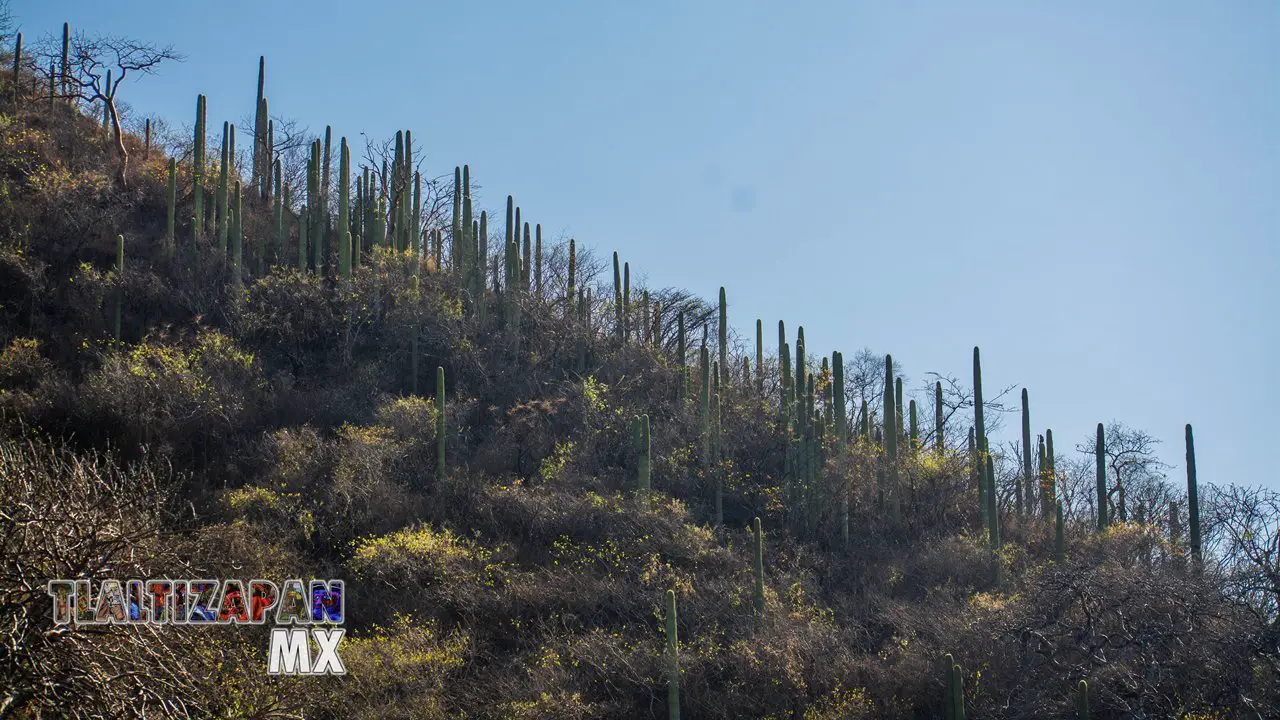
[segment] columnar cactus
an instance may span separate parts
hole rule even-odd
[[[717,390],[711,395],[710,430],[711,439],[710,468],[713,478],[713,509],[714,513],[713,525],[717,527],[723,525],[723,480],[719,465],[721,458],[721,409],[720,394],[718,390],[722,373],[718,362],[713,362],[713,373]]]
[[[219,180],[217,190],[217,227],[219,254],[219,258],[225,258],[228,250],[228,235],[229,227],[228,223],[229,195],[229,147],[234,131],[228,122],[224,122],[219,171]]]
[[[668,701],[668,717],[672,720],[680,720],[679,668],[676,599],[674,590],[668,590],[666,596],[665,633],[666,638]]]
[[[61,91],[64,96],[69,96],[71,80],[70,73],[70,38],[69,23],[64,23],[62,31],[61,60],[60,69],[61,67]],[[70,100],[74,105],[74,97]]]
[[[763,341],[762,320],[757,318],[756,329],[756,378],[757,392],[763,395],[764,383],[763,352]]]
[[[175,248],[176,189],[176,159],[171,157],[169,161],[168,172],[168,181],[166,197],[167,203],[166,233],[164,239],[166,252],[172,254]]]
[[[1078,684],[1076,704],[1076,714],[1078,720],[1089,720],[1090,716],[1090,712],[1089,689],[1087,681],[1082,679]]]
[[[984,405],[982,392],[980,354],[979,348],[975,346],[973,354],[973,369],[975,420],[975,433],[978,443],[978,451],[982,453],[987,452],[984,414]]]
[[[994,465],[991,454],[986,454],[985,459],[985,468],[987,507],[988,533],[989,548],[994,552],[1001,546],[998,505],[998,495],[996,489],[996,483],[994,471]]]
[[[193,222],[191,243],[194,249],[196,239],[205,228],[204,174],[206,167],[206,143],[207,139],[206,112],[206,97],[201,93],[197,99],[196,120],[194,134],[192,174],[193,180]],[[66,66],[66,45],[64,41],[64,69]]]
[[[267,155],[265,150],[267,116],[263,109],[265,82],[265,57],[260,55],[257,82],[257,92],[255,104],[254,133],[252,153],[251,184],[256,187],[261,180]]]
[[[1029,413],[1029,398],[1027,389],[1023,388],[1021,393],[1022,413],[1022,466],[1023,476],[1021,485],[1025,488],[1025,508],[1028,515],[1034,515],[1036,490],[1038,485],[1032,473],[1031,444],[1031,427]],[[1024,491],[1020,489],[1019,498],[1023,495]]]
[[[233,191],[234,207],[230,210],[232,271],[231,276],[233,285],[238,288],[242,283],[243,249],[243,223],[242,208],[243,208],[241,183],[237,180],[234,184]]]
[[[945,420],[942,383],[938,380],[935,384],[935,419],[934,434],[935,448],[940,457],[945,451],[945,439],[944,426]]]
[[[1104,532],[1108,526],[1108,509],[1107,504],[1108,498],[1105,462],[1106,464],[1104,428],[1103,423],[1098,423],[1096,430],[1095,453],[1096,486],[1097,498],[1097,532]]]
[[[338,276],[344,280],[350,279],[352,256],[350,239],[350,219],[349,215],[350,199],[350,156],[346,138],[342,136],[340,140],[339,163],[339,193],[337,227],[337,235],[339,239],[338,256]]]
[[[950,676],[951,680],[950,685],[952,717],[955,720],[965,720],[966,716],[964,696],[964,684],[963,671],[959,664],[953,663],[950,668]]]
[[[763,620],[765,613],[764,569],[763,554],[763,535],[760,517],[754,517],[753,522],[754,556],[754,613],[757,621]]]
[[[1051,501],[1056,495],[1056,471],[1055,467],[1056,457],[1053,442],[1053,435],[1051,429],[1047,429],[1045,433],[1045,460],[1046,474],[1045,478],[1050,495]]]
[[[629,262],[624,262],[623,265],[623,333],[624,341],[630,342],[632,338],[633,326],[631,304],[631,289]]]
[[[912,398],[909,402],[909,427],[910,449],[913,453],[919,448],[919,432],[916,401]]]
[[[704,470],[709,471],[711,450],[710,442],[711,402],[711,370],[708,350],[704,342],[700,350],[700,371],[701,375],[700,390],[700,436],[702,447],[702,457]]]
[[[719,339],[719,363],[721,368],[728,369],[727,320],[727,305],[725,288],[722,285],[719,290],[718,341]]]
[[[833,413],[838,453],[843,454],[847,445],[849,437],[847,399],[846,400],[843,355],[838,351],[834,351],[832,357],[832,395],[834,403]]]
[[[621,268],[617,251],[613,252],[613,272],[615,301],[614,305],[615,315],[615,332],[619,341],[625,341],[623,315],[623,295],[621,273]]]
[[[533,257],[533,268],[531,274],[533,286],[533,294],[539,300],[543,300],[542,273],[542,236],[540,223],[535,225],[535,237]]]
[[[576,242],[572,237],[569,242],[569,253],[567,277],[565,314],[567,318],[573,317],[576,288],[576,267],[577,263],[576,250]]]
[[[1198,486],[1196,472],[1194,442],[1192,426],[1188,423],[1185,427],[1185,437],[1188,491],[1188,506],[1190,545],[1193,561],[1198,564],[1203,562],[1199,511]]]
[[[884,443],[889,483],[888,493],[889,497],[891,519],[896,523],[900,518],[900,495],[898,487],[897,444],[899,414],[896,408],[896,395],[894,387],[893,364],[891,355],[885,355],[885,382],[883,427],[884,431]]]
[[[445,452],[446,448],[445,405],[445,372],[443,367],[438,365],[436,375],[436,416],[437,454],[437,477],[441,479],[445,477],[446,467],[445,463],[446,459]]]

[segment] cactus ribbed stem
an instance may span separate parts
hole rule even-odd
[[[1036,490],[1039,484],[1033,479],[1031,451],[1031,428],[1029,412],[1029,397],[1027,389],[1023,388],[1021,394],[1022,416],[1022,469],[1023,473],[1022,484],[1026,491],[1019,491],[1020,498],[1025,492],[1025,510],[1027,515],[1034,515]]]
[[[445,392],[445,369],[438,365],[436,375],[436,408],[437,414],[436,423],[437,445],[437,478],[444,479],[446,471],[446,444],[445,407],[446,403]]]
[[[763,339],[762,320],[757,318],[756,329],[756,378],[757,392],[763,394],[764,385],[763,350]]]
[[[350,156],[346,138],[340,138],[339,162],[339,194],[337,228],[337,235],[339,239],[338,256],[338,276],[344,280],[349,279],[351,272],[351,255],[349,206],[350,200]]]
[[[203,94],[197,96],[196,123],[194,133],[192,173],[193,183],[193,222],[191,242],[193,250],[196,245],[196,239],[205,229],[204,173],[206,168],[206,144],[207,140],[206,113],[206,100]],[[64,69],[66,66],[66,48],[64,35]]]
[[[896,408],[897,397],[894,386],[892,355],[885,355],[885,387],[883,424],[885,441],[885,453],[889,482],[888,492],[889,496],[891,520],[896,523],[900,518],[900,495],[898,486],[897,445],[898,427],[900,414]]]
[[[1098,533],[1105,532],[1108,526],[1108,497],[1106,475],[1106,464],[1104,426],[1098,422],[1096,430],[1095,453],[1096,488],[1097,496],[1097,529]]]
[[[678,649],[678,628],[675,590],[668,590],[666,596],[665,630],[667,662],[668,705],[668,717],[672,720],[679,720],[680,716],[679,668]]]
[[[1079,682],[1077,690],[1076,709],[1077,720],[1089,720],[1090,716],[1090,712],[1089,689],[1087,681],[1082,679]]]
[[[917,408],[915,400],[911,399],[909,402],[909,427],[910,449],[913,453],[919,448],[919,432],[918,425]]]
[[[935,424],[934,429],[935,439],[935,449],[940,456],[945,452],[945,436],[944,427],[945,421],[943,397],[943,391],[941,381],[935,382]]]
[[[763,535],[760,517],[754,517],[753,522],[754,556],[754,594],[753,592],[755,617],[758,622],[763,619],[765,614],[764,568],[763,553]]]
[[[980,354],[979,348],[975,346],[973,353],[973,377],[974,391],[975,433],[978,444],[977,449],[979,453],[985,453],[989,450],[986,445],[986,437],[984,415],[984,404],[982,390]]]
[[[232,267],[231,276],[233,285],[238,288],[242,285],[243,280],[242,275],[243,254],[242,193],[241,182],[237,180],[234,184],[233,191],[233,207],[230,211],[231,215],[230,222]]]
[[[1193,431],[1191,424],[1185,424],[1185,440],[1187,471],[1188,499],[1188,526],[1190,537],[1190,548],[1193,560],[1198,565],[1203,562],[1201,538],[1200,513]]]
[[[729,367],[728,360],[727,329],[727,302],[725,289],[722,285],[719,290],[718,319],[719,363],[721,368],[727,369]]]

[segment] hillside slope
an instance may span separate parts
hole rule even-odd
[[[1117,522],[1100,534],[1089,517],[1067,521],[1062,559],[1056,559],[1054,517],[1022,509],[1004,483],[996,487],[1000,547],[992,552],[979,492],[988,486],[962,441],[937,450],[861,409],[833,396],[839,358],[763,357],[726,347],[721,370],[716,308],[676,292],[633,289],[624,315],[608,283],[585,295],[564,247],[504,254],[496,233],[482,273],[464,273],[469,258],[452,243],[454,225],[416,228],[428,251],[367,241],[349,261],[326,229],[320,267],[296,267],[304,214],[296,201],[281,215],[248,192],[228,247],[215,226],[196,233],[191,155],[176,162],[175,239],[167,241],[169,157],[129,135],[132,163],[122,188],[112,147],[93,115],[28,93],[25,76],[16,98],[6,74],[0,109],[0,537],[4,537],[0,598],[0,715],[471,718],[667,718],[666,592],[674,590],[678,609],[679,705],[686,718],[939,718],[953,709],[943,655],[953,657],[969,718],[1069,717],[1086,680],[1092,717],[1269,717],[1280,702],[1276,628],[1231,595],[1217,575],[1190,567],[1179,537],[1142,522]],[[348,580],[347,678],[267,679],[261,628],[54,630],[43,582],[52,577],[336,577]],[[762,608],[757,607],[752,521],[763,527]],[[394,228],[397,220],[355,205],[350,215]],[[964,438],[969,418],[955,412],[948,438]],[[711,331],[705,356],[695,351],[699,332]]]

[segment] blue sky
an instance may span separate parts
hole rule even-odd
[[[211,124],[252,113],[257,56],[266,54],[271,111],[353,138],[411,129],[433,172],[469,162],[494,210],[512,192],[528,218],[606,253],[616,249],[654,286],[684,286],[712,300],[720,284],[728,288],[731,323],[746,337],[762,317],[773,345],[777,319],[804,325],[809,349],[892,352],[915,385],[930,370],[968,378],[971,348],[981,345],[987,385],[1029,387],[1034,428],[1052,427],[1062,449],[1090,436],[1096,422],[1118,419],[1164,439],[1163,458],[1181,468],[1183,423],[1195,424],[1201,481],[1280,485],[1274,467],[1280,289],[1280,5],[1261,0],[1218,3],[1159,0],[1056,2],[683,2],[247,3],[200,4],[137,0],[107,10],[88,0],[13,0],[14,14],[29,37],[72,26],[174,45],[189,58],[126,88],[132,105],[178,124],[190,122],[197,92],[208,95]]]

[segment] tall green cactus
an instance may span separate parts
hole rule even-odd
[[[230,211],[231,254],[232,258],[231,271],[232,284],[237,288],[241,287],[243,281],[242,274],[243,255],[242,192],[241,184],[238,180],[234,182],[233,192],[233,207]]]
[[[1055,466],[1056,458],[1053,441],[1053,434],[1051,429],[1045,430],[1045,444],[1046,448],[1045,453],[1046,480],[1051,499],[1056,497],[1056,471]]]
[[[917,406],[915,400],[911,399],[909,402],[909,429],[910,449],[913,453],[919,449],[919,432],[917,412]]]
[[[572,237],[569,242],[569,256],[568,263],[565,308],[565,314],[566,318],[572,318],[574,315],[574,302],[576,290],[576,267],[577,263],[576,242]]]
[[[538,300],[542,300],[544,294],[542,280],[542,235],[540,222],[535,227],[535,240],[534,259],[533,280],[535,288],[535,294]]]
[[[727,370],[729,368],[728,359],[727,328],[727,304],[725,287],[721,286],[719,290],[718,319],[719,363],[720,367]]]
[[[1189,532],[1190,536],[1190,545],[1193,561],[1197,566],[1203,562],[1197,477],[1194,445],[1193,430],[1190,424],[1185,425],[1185,440],[1187,471]]]
[[[631,305],[631,286],[629,262],[623,262],[623,287],[622,302],[623,338],[625,342],[630,342],[632,338],[633,328],[632,314]]]
[[[721,369],[718,362],[713,362],[714,386],[717,390],[711,394],[710,421],[711,425],[710,432],[710,468],[713,478],[713,526],[720,527],[723,523],[723,478],[720,470],[721,450],[721,405],[719,388],[722,376]]]
[[[763,535],[760,517],[754,517],[753,522],[754,556],[754,591],[753,595],[754,603],[754,612],[757,622],[761,621],[765,616],[764,563],[763,558]]]
[[[668,590],[666,596],[665,631],[667,663],[668,709],[668,717],[672,720],[679,720],[680,716],[679,664],[678,653],[678,628],[675,590]]]
[[[950,684],[952,716],[955,720],[965,720],[966,716],[964,694],[964,684],[963,671],[959,664],[952,664],[950,669],[951,673],[951,680]]]
[[[945,420],[943,394],[943,389],[940,381],[936,381],[935,386],[935,421],[934,432],[935,448],[940,457],[945,451],[945,435],[944,428]]]
[[[994,471],[994,465],[991,453],[985,456],[985,469],[987,505],[988,535],[989,547],[993,552],[999,550],[1001,543],[998,504],[998,496]]]
[[[885,372],[884,415],[883,421],[885,453],[889,484],[888,490],[891,520],[896,523],[900,520],[900,495],[898,485],[899,480],[897,458],[898,420],[900,416],[896,408],[896,395],[894,387],[893,362],[891,355],[886,354],[885,359]]]
[[[895,377],[894,382],[896,424],[898,439],[905,439],[907,436],[904,418],[906,411],[906,406],[904,402],[903,387],[903,383],[901,377]]]
[[[1108,526],[1108,510],[1107,503],[1108,497],[1106,475],[1106,463],[1104,427],[1102,423],[1098,423],[1096,429],[1095,452],[1095,460],[1097,503],[1097,529],[1099,533],[1105,532]]]
[[[834,403],[833,414],[838,452],[843,455],[849,440],[848,413],[845,384],[843,357],[842,352],[834,351],[832,357],[832,395]]]
[[[206,155],[207,131],[206,118],[206,97],[201,93],[197,98],[196,120],[194,133],[192,170],[193,186],[193,221],[191,242],[193,250],[196,246],[196,240],[204,230],[205,226],[204,177],[207,162]],[[64,41],[64,68],[66,65],[65,54],[66,46]]]
[[[619,341],[625,341],[624,331],[623,310],[623,295],[621,273],[621,268],[617,251],[613,251],[613,268],[614,290],[615,300],[614,304],[615,320],[615,333]]]
[[[445,408],[446,404],[445,389],[445,369],[438,365],[436,375],[436,416],[437,454],[437,478],[444,479],[446,471],[446,443]]]
[[[232,127],[228,122],[224,122],[219,171],[219,179],[217,189],[217,227],[219,258],[225,258],[228,251],[228,239],[229,225],[228,221],[229,201],[229,144],[233,131]]]
[[[1076,703],[1076,710],[1077,720],[1089,720],[1090,716],[1090,711],[1089,688],[1087,681],[1082,679],[1078,683]]]
[[[168,166],[168,181],[166,197],[167,201],[166,231],[164,239],[166,253],[171,255],[175,249],[176,190],[176,159],[171,157]]]
[[[1035,500],[1038,483],[1034,478],[1032,471],[1031,442],[1031,428],[1029,412],[1029,398],[1027,389],[1023,388],[1021,394],[1022,416],[1022,485],[1026,491],[1019,490],[1019,498],[1025,493],[1025,509],[1027,515],[1034,515]]]
[[[756,329],[756,379],[757,393],[763,394],[764,386],[763,349],[763,339],[762,320],[757,318]]]
[[[260,55],[257,82],[257,93],[255,103],[254,134],[252,152],[251,185],[257,187],[261,180],[267,155],[265,150],[267,117],[263,107],[265,84],[265,57]]]
[[[349,279],[351,272],[352,256],[350,238],[350,219],[349,215],[350,199],[350,156],[346,138],[340,138],[339,162],[339,194],[337,228],[338,248],[338,276],[344,281]]]
[[[982,390],[980,355],[979,348],[975,345],[973,353],[973,378],[974,390],[975,436],[978,442],[977,451],[981,453],[987,453],[985,424],[984,417],[984,404]]]

